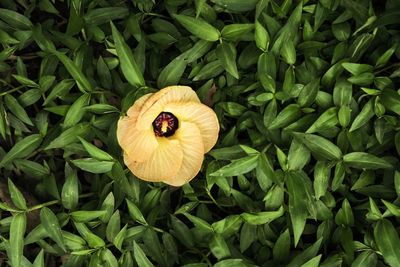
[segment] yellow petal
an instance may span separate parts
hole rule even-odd
[[[128,109],[127,114],[131,118],[136,120],[140,112],[144,105],[153,94],[154,93],[151,93],[144,95],[135,101],[133,105]]]
[[[162,181],[169,180],[177,174],[180,169],[182,164],[183,154],[181,146],[178,140],[170,140],[166,138],[160,138],[159,142],[159,146],[157,148],[147,161],[143,162],[137,162],[131,159],[130,155],[125,155],[124,158],[125,163],[135,176],[143,180],[148,181],[157,182]]]
[[[157,116],[163,111],[164,107],[167,103],[172,103],[176,102],[178,103],[193,102],[200,103],[200,101],[196,94],[190,87],[186,86],[169,86],[153,94],[145,103],[139,114],[138,120],[136,126],[139,129],[144,129],[148,128]]]
[[[123,147],[126,151],[127,147],[127,146],[130,142],[127,141],[128,138],[133,135],[137,131],[135,128],[136,123],[138,115],[144,104],[149,98],[149,97],[154,94],[150,93],[143,96],[137,100],[135,102],[128,110],[127,112],[127,116],[121,117],[118,122],[117,129],[117,139],[121,147]]]
[[[183,159],[182,164],[180,169],[176,175],[170,179],[162,180],[166,183],[175,186],[181,186],[194,178],[200,170],[203,161],[204,155],[204,146],[202,141],[202,137],[200,131],[196,125],[192,123],[186,122],[182,122],[177,130],[173,136],[174,139],[179,140],[183,153]]]
[[[158,140],[154,134],[153,129],[147,130],[140,130],[132,131],[132,134],[121,140],[120,145],[126,154],[130,156],[131,160],[138,162],[142,162],[147,161],[157,148],[159,145]]]
[[[219,123],[216,115],[214,111],[210,108],[204,104],[198,103],[188,102],[190,103],[170,103],[165,106],[164,111],[169,112],[175,115],[178,119],[179,123],[182,121],[194,123],[200,130],[204,146],[204,153],[207,153],[216,143],[218,138],[219,128]]]

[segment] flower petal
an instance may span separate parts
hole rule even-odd
[[[172,140],[165,138],[159,138],[159,145],[157,148],[147,161],[143,162],[138,162],[134,160],[128,155],[124,155],[124,159],[125,163],[132,172],[135,175],[142,180],[156,182],[169,180],[177,174],[181,167],[183,158],[183,154],[181,146],[178,140]]]
[[[128,109],[127,114],[129,117],[136,120],[140,112],[144,105],[147,101],[153,94],[154,93],[150,93],[145,95],[144,95],[135,101],[133,105]]]
[[[192,102],[201,103],[195,92],[190,87],[186,86],[169,86],[153,94],[146,102],[140,112],[136,126],[139,129],[144,129],[148,128],[156,117],[163,111],[164,107],[167,103],[171,103],[176,102],[181,103],[188,102]]]
[[[135,128],[136,121],[140,111],[145,103],[149,98],[149,97],[154,94],[150,93],[143,96],[136,100],[134,104],[129,108],[127,112],[127,116],[121,117],[118,122],[117,129],[117,139],[121,147],[126,150],[129,143],[131,143],[126,140],[131,136],[134,135],[134,132],[137,131]]]
[[[173,136],[174,139],[179,140],[183,153],[183,159],[181,167],[177,174],[171,179],[162,181],[166,183],[175,186],[181,186],[194,178],[200,170],[204,157],[204,146],[202,141],[202,137],[200,131],[196,125],[192,123],[186,122],[182,122],[180,126]]]
[[[204,146],[204,153],[207,153],[216,143],[218,138],[219,128],[219,123],[217,117],[215,113],[212,109],[205,105],[200,103],[188,102],[190,103],[170,103],[165,106],[164,111],[169,112],[175,115],[178,119],[181,124],[181,120],[182,121],[194,123],[199,129],[201,133]]]
[[[120,145],[126,154],[133,160],[137,162],[142,162],[147,161],[157,148],[158,148],[159,144],[158,140],[154,134],[153,129],[145,130],[139,130],[135,129],[137,130],[131,132],[131,135],[127,136],[120,141]]]

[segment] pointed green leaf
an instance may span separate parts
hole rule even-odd
[[[137,261],[138,266],[148,267],[152,267],[154,266],[147,257],[146,255],[138,244],[134,241],[133,246],[134,244],[134,256],[136,263]]]
[[[34,134],[28,136],[21,140],[16,143],[11,149],[3,158],[0,162],[0,167],[2,167],[6,166],[10,163],[15,159],[21,158],[25,158],[38,148],[42,140],[42,136],[38,134]]]
[[[229,164],[210,174],[212,176],[235,176],[237,175],[246,173],[254,169],[257,165],[257,163],[259,155],[252,155],[236,160]]]
[[[120,63],[120,66],[125,78],[132,86],[139,87],[145,86],[145,81],[139,67],[134,59],[133,54],[131,50],[126,43],[123,37],[113,23],[111,21],[111,26],[113,38],[115,43],[115,47],[117,52]]]
[[[79,89],[83,92],[93,91],[93,88],[91,84],[82,71],[71,59],[64,54],[57,51],[53,52],[62,63],[69,73],[73,79],[77,82]]]
[[[220,36],[220,32],[210,24],[203,20],[199,18],[194,18],[189,16],[183,15],[174,14],[173,17],[185,28],[194,35],[204,40],[213,42],[218,40]]]
[[[10,194],[11,199],[13,203],[18,209],[25,210],[27,209],[26,201],[24,196],[21,192],[14,184],[11,179],[8,179],[8,190]]]
[[[157,84],[159,88],[163,88],[168,86],[171,85],[177,85],[181,79],[182,76],[186,68],[188,61],[181,55],[174,59],[166,66],[164,68],[159,75],[157,80]]]
[[[12,222],[11,220],[10,228],[9,247],[7,251],[7,254],[10,260],[12,266],[18,267],[22,266],[21,262],[22,262],[23,255],[24,241],[24,236],[26,228],[27,219],[25,213],[19,213],[12,217]]]
[[[343,156],[343,161],[346,165],[354,168],[367,169],[389,169],[393,168],[392,164],[391,164],[385,160],[376,156],[375,155],[364,152],[353,152],[347,154]]]
[[[314,154],[320,157],[324,158],[328,160],[340,160],[342,156],[342,153],[340,149],[334,144],[330,141],[320,136],[312,134],[292,133],[300,142],[304,143],[309,150]]]
[[[41,223],[47,232],[47,233],[51,239],[55,241],[59,247],[65,251],[66,251],[66,249],[63,237],[61,232],[61,228],[59,224],[58,220],[56,216],[49,208],[45,207],[43,207],[40,212],[40,219]]]
[[[216,55],[219,60],[221,64],[227,72],[233,76],[234,78],[239,79],[239,75],[236,64],[236,48],[231,44],[226,42],[222,42],[221,44],[217,46],[216,53]]]
[[[378,221],[374,228],[374,233],[375,241],[386,263],[393,267],[400,266],[400,252],[398,248],[398,244],[400,243],[400,239],[398,233],[390,221],[384,219],[379,221]]]

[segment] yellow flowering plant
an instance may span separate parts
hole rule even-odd
[[[181,186],[194,178],[200,170],[205,154],[214,146],[218,138],[219,124],[216,114],[212,109],[201,103],[195,92],[189,86],[169,86],[155,93],[146,94],[137,100],[127,112],[126,116],[120,118],[117,129],[117,137],[124,154],[124,162],[136,177],[146,181],[161,182],[175,186]]]

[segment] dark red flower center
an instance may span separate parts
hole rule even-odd
[[[152,123],[153,129],[156,136],[163,137],[161,136],[167,137],[172,136],[178,128],[179,124],[178,120],[172,113],[168,112],[161,112]]]

